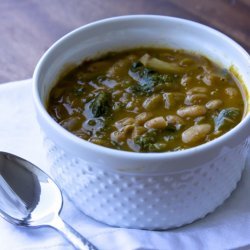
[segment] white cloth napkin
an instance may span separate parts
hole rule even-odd
[[[62,218],[97,246],[101,250],[166,250],[171,249],[212,250],[240,248],[243,249],[250,249],[250,165],[249,163],[236,190],[226,202],[213,213],[198,221],[190,225],[178,229],[165,231],[151,231],[117,228],[110,227],[104,224],[95,221],[80,212],[64,197],[65,201],[64,207],[62,213]],[[45,153],[42,144],[42,140],[38,124],[36,120],[32,99],[31,84],[32,80],[25,80],[19,82],[4,84],[0,84],[0,151],[7,151],[18,155],[29,160],[37,165],[42,169],[49,172],[46,162]],[[26,249],[35,250],[41,249],[58,250],[67,250],[72,248],[57,232],[50,228],[29,229],[15,226],[8,223],[4,219],[0,218],[0,250],[22,250]]]

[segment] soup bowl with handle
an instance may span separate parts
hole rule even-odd
[[[187,20],[162,16],[139,15],[117,17],[98,21],[79,28],[66,35],[58,41],[46,52],[37,65],[34,74],[33,95],[38,122],[44,135],[44,148],[47,154],[52,175],[64,192],[76,206],[85,214],[97,220],[113,226],[144,229],[167,229],[181,226],[203,217],[213,211],[225,201],[236,187],[240,179],[245,166],[248,148],[248,138],[250,122],[248,93],[250,89],[250,58],[246,51],[230,38],[219,32],[206,26]],[[46,109],[50,92],[65,68],[80,64],[84,60],[98,57],[106,52],[143,47],[164,47],[192,51],[206,56],[226,69],[233,69],[237,74],[245,100],[245,113],[241,122],[231,130],[220,137],[202,145],[181,151],[158,153],[141,153],[121,151],[96,145],[77,137],[63,128],[51,118]]]

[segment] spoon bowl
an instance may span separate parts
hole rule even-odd
[[[0,155],[0,194],[1,192],[0,201],[0,207],[1,213],[5,219],[14,224],[26,226],[38,226],[47,225],[61,210],[63,201],[61,192],[55,183],[42,171],[36,168],[34,165],[27,161],[11,154],[2,152]]]
[[[59,215],[63,205],[63,199],[61,191],[52,179],[48,175],[33,164],[15,155],[4,152],[0,152],[0,216],[1,216],[12,224],[29,227],[38,227],[49,226],[54,228],[62,234],[76,249],[95,250],[96,248],[82,236],[60,218]]]

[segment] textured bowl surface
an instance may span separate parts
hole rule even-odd
[[[189,223],[198,218],[204,217],[207,213],[211,212],[225,200],[231,193],[240,179],[242,171],[245,165],[245,158],[247,150],[247,142],[237,146],[226,153],[196,168],[179,171],[171,174],[159,175],[135,175],[105,171],[99,168],[94,168],[87,162],[80,158],[76,158],[72,157],[58,147],[48,139],[44,141],[45,143],[52,166],[52,173],[58,183],[65,191],[68,196],[76,205],[79,209],[88,215],[98,220],[114,226],[147,229],[164,229],[176,227]]]
[[[88,215],[98,220],[114,226],[149,229],[166,229],[180,226],[191,222],[206,215],[217,207],[231,194],[240,178],[245,165],[246,156],[248,148],[247,137],[249,133],[250,121],[248,112],[242,122],[229,132],[221,137],[210,142],[197,147],[178,152],[162,153],[141,153],[127,152],[110,149],[89,143],[76,137],[61,127],[49,116],[44,107],[50,91],[63,68],[68,65],[78,64],[84,59],[94,57],[104,52],[139,46],[154,46],[167,47],[191,50],[205,55],[229,69],[233,65],[241,77],[242,81],[246,83],[245,88],[249,94],[250,72],[250,59],[248,54],[236,43],[224,35],[208,27],[192,22],[180,19],[160,16],[129,16],[103,20],[80,28],[64,37],[51,47],[38,64],[34,74],[34,101],[39,123],[44,133],[44,142],[53,175],[57,182],[79,209]]]

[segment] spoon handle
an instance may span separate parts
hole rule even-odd
[[[71,244],[73,245],[75,249],[82,250],[99,250],[85,238],[81,235],[78,232],[65,222],[58,216],[56,216],[50,225],[50,226],[54,228],[63,235],[66,240]]]

